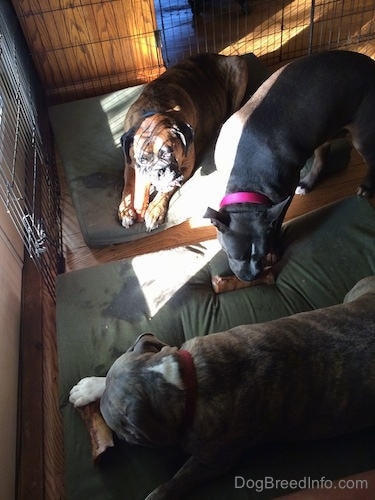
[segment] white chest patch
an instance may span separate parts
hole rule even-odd
[[[214,154],[216,167],[220,176],[227,181],[231,173],[236,155],[238,146],[242,133],[244,125],[244,119],[238,111],[229,118],[223,125],[217,140]]]
[[[148,369],[150,370],[159,373],[163,376],[166,382],[171,384],[181,389],[183,389],[182,381],[180,376],[178,364],[172,356],[165,356],[159,364]]]

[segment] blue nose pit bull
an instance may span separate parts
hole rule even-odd
[[[145,446],[164,446],[180,443],[190,457],[171,480],[150,493],[146,500],[180,499],[191,489],[230,470],[245,452],[257,444],[275,441],[318,439],[362,429],[375,424],[375,276],[360,281],[348,294],[343,304],[324,309],[307,312],[261,324],[239,326],[228,331],[190,339],[179,348],[166,345],[151,334],[143,334],[129,350],[116,360],[105,377],[90,377],[82,379],[71,391],[70,400],[77,408],[101,398],[101,412],[109,427],[129,443]]]
[[[357,191],[359,195],[372,196],[375,189],[375,62],[367,56],[349,51],[332,51],[302,58],[284,66],[263,83],[247,103],[229,118],[222,127],[215,149],[215,162],[219,172],[229,172],[229,178],[219,212],[209,207],[206,214],[217,228],[220,242],[228,256],[231,269],[241,280],[252,281],[258,276],[266,265],[278,258],[281,252],[279,241],[279,230],[294,193],[303,194],[310,191],[324,166],[331,139],[343,130],[350,132],[354,146],[362,156],[368,168],[367,177]],[[300,170],[314,153],[315,157],[310,173],[300,181]]]

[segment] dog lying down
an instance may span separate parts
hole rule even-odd
[[[109,427],[130,444],[149,446],[168,446],[180,442],[190,457],[170,481],[158,487],[148,495],[147,500],[182,498],[187,491],[228,471],[252,445],[274,441],[320,439],[358,430],[374,425],[375,421],[375,275],[359,281],[347,295],[343,304],[258,324],[235,327],[228,331],[190,339],[179,348],[166,345],[149,333],[142,334],[130,349],[115,361],[105,377],[86,377],[71,389],[70,402],[77,408],[101,398],[101,412]]]
[[[125,132],[121,139],[125,158],[124,187],[118,213],[120,222],[127,229],[139,219],[143,218],[147,231],[151,231],[164,221],[169,205],[170,199],[183,183],[191,177],[196,166],[196,162],[208,143],[215,138],[223,122],[241,106],[247,86],[248,72],[245,59],[239,56],[227,56],[215,54],[199,54],[184,60],[168,69],[159,77],[145,86],[141,94],[128,110],[124,124]],[[155,188],[156,196],[150,202],[149,195]]]

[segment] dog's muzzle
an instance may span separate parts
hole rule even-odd
[[[182,185],[184,178],[179,168],[177,161],[167,162],[159,161],[147,165],[137,162],[136,166],[142,175],[148,175],[152,184],[158,192],[168,192]]]

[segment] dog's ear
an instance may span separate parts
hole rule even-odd
[[[267,219],[270,225],[280,220],[280,218],[284,219],[285,214],[288,208],[290,203],[292,200],[292,196],[289,196],[283,201],[275,205],[274,205],[267,209]]]
[[[192,127],[188,124],[184,122],[180,121],[179,121],[173,126],[172,131],[181,141],[183,145],[184,149],[184,155],[186,156],[189,148],[190,146],[193,142],[194,136]]]
[[[131,163],[130,152],[130,148],[134,141],[135,129],[135,127],[133,127],[130,129],[122,135],[120,139],[122,148],[126,159],[126,162],[130,164]]]
[[[177,444],[177,431],[173,417],[168,419],[168,415],[165,419],[164,411],[155,411],[155,409],[147,398],[137,399],[133,398],[126,406],[126,421],[131,423],[136,435],[146,438],[147,441],[154,446],[165,446]]]
[[[230,221],[230,216],[229,214],[220,212],[215,210],[210,207],[208,207],[204,215],[202,216],[205,218],[209,218],[211,219],[211,223],[221,232],[225,232],[229,227]]]
[[[138,337],[134,344],[129,348],[127,352],[135,352],[141,354],[149,352],[156,353],[160,351],[166,344],[162,342],[158,339],[151,333],[144,333]]]

